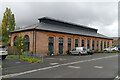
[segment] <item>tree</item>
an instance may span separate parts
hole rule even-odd
[[[19,57],[20,59],[20,55],[24,52],[26,51],[25,44],[25,40],[22,36],[18,36],[20,37],[17,37],[16,48],[17,48],[19,52],[18,51]]]
[[[15,30],[17,30],[21,29],[21,27],[16,26]]]
[[[7,42],[9,39],[9,35],[10,31],[16,30],[15,29],[15,18],[13,13],[12,15],[11,9],[7,8],[6,7],[6,12],[5,10],[4,14],[1,26],[2,34],[2,40],[3,42]]]

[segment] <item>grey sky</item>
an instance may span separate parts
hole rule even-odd
[[[97,28],[99,33],[101,33],[108,36],[113,37],[118,36],[118,4],[117,0],[116,2],[53,2],[35,2],[31,0],[33,2],[2,2],[2,6],[0,6],[2,8],[0,12],[2,15],[1,15],[2,17],[5,10],[6,6],[7,7],[11,8],[13,13],[15,14],[16,22],[16,26],[20,26],[22,27],[30,25],[38,22],[38,18],[44,16],[46,16],[62,20],[75,23],[78,24],[80,24],[88,26],[95,28]],[[3,18],[0,18],[0,22],[1,24],[1,19]]]

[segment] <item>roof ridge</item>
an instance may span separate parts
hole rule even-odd
[[[46,19],[56,21],[67,24],[75,25],[76,26],[80,26],[86,28],[97,30],[98,30],[98,29],[86,26],[74,23],[66,21],[64,21],[57,19],[49,17],[41,17],[43,18],[38,18],[38,20]]]

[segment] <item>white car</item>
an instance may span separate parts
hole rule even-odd
[[[6,47],[2,45],[0,45],[0,55],[1,59],[5,59],[8,54]]]
[[[87,51],[88,50],[84,47],[77,47],[71,51],[70,50],[70,54],[78,54],[79,55],[88,54]]]
[[[105,48],[104,51],[118,51],[118,47],[107,47],[109,48]]]

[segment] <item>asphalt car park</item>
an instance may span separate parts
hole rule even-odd
[[[70,55],[62,56],[54,56],[44,57],[43,61],[44,62],[40,64],[36,63],[33,64],[19,60],[14,59],[10,59],[8,58],[2,61],[3,63],[3,68],[2,70],[3,78],[11,78],[11,74],[12,74],[12,78],[113,78],[117,76],[118,74],[118,54],[116,53],[96,53],[92,55],[86,55],[80,56],[76,55],[68,56]]]

